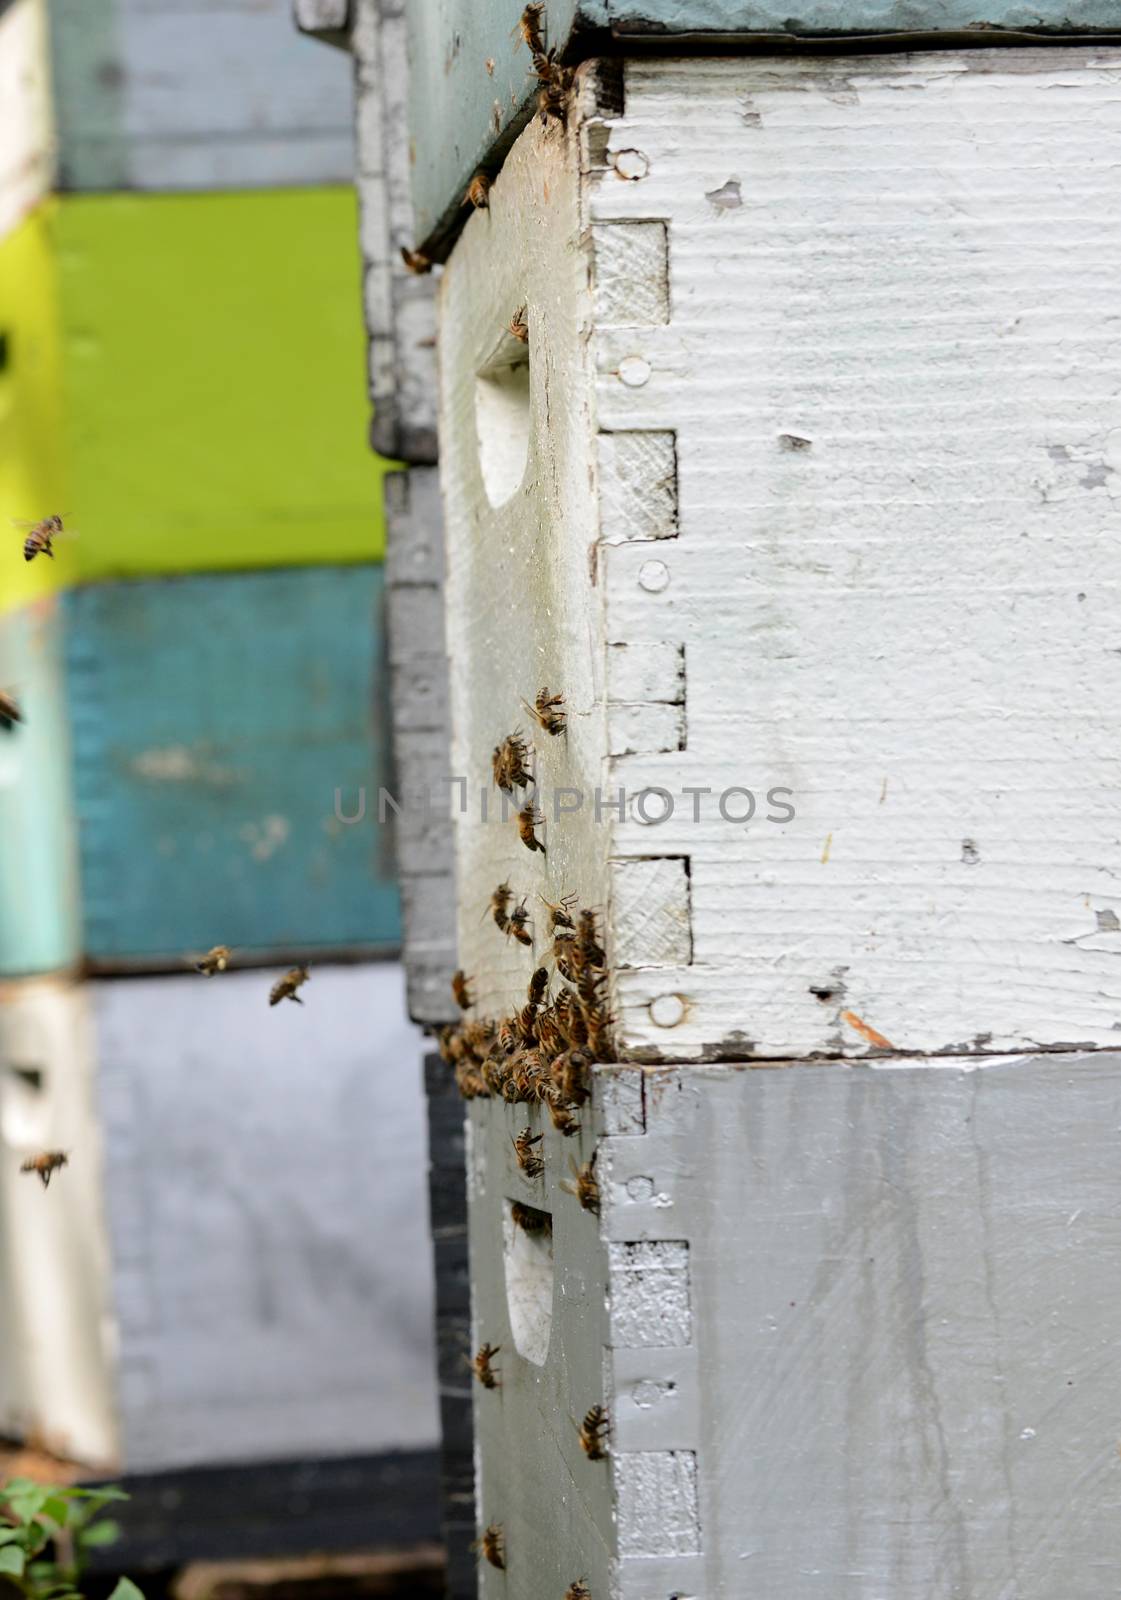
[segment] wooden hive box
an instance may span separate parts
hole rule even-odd
[[[1100,1285],[1119,1225],[1106,1174],[1118,1102],[1117,707],[1113,667],[1119,354],[1102,332],[1121,311],[1121,234],[1111,190],[1121,57],[1103,46],[832,58],[629,58],[579,67],[566,119],[527,127],[453,250],[440,287],[441,418],[460,954],[481,1019],[511,1015],[540,963],[560,990],[545,901],[597,908],[613,1032],[570,1140],[535,1105],[473,1099],[469,1147],[475,1343],[500,1344],[501,1388],[477,1391],[480,1523],[504,1528],[506,1569],[482,1566],[484,1594],[557,1595],[582,1575],[596,1600],[1008,1597],[1104,1599],[1116,1586],[1116,1442],[1096,1406],[1119,1377],[1117,1336]],[[491,783],[491,750],[519,723],[530,744],[545,853],[524,848]],[[531,947],[501,936],[485,912],[499,883],[532,913]],[[611,1414],[607,1462],[584,1456],[575,1425],[593,1402]],[[572,1158],[596,1162],[599,1222],[562,1189]],[[567,727],[550,737],[524,709],[543,686],[563,694]],[[541,1178],[520,1172],[511,1141],[543,1132]]]

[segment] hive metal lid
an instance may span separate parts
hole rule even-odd
[[[1121,39],[1120,0],[1044,0],[1033,6],[1006,0],[806,0],[793,11],[786,0],[548,0],[545,10],[544,41],[571,62],[619,49],[807,48],[840,50],[974,44],[984,47],[1115,34]],[[533,111],[536,90],[529,53],[517,30],[525,0],[427,0],[407,8],[409,39],[409,132],[416,245],[437,260],[444,258],[466,214],[461,202],[473,172],[498,169],[507,148]]]

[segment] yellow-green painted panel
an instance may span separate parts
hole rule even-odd
[[[67,472],[63,399],[63,367],[54,228],[56,202],[46,202],[0,242],[0,611],[40,597],[56,586],[59,564],[41,558],[27,565],[22,558],[23,533],[10,526],[14,518],[36,520],[54,510],[67,511],[72,493]]]
[[[355,200],[349,187],[194,195],[64,196],[56,213],[74,521],[81,538],[61,552],[58,564],[79,581],[122,575],[380,559],[383,553],[380,477],[385,468],[369,451]]]

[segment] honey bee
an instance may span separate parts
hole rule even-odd
[[[511,1219],[515,1227],[519,1227],[528,1234],[552,1233],[552,1220],[548,1213],[540,1211],[516,1201],[511,1201]]]
[[[507,932],[509,922],[508,909],[512,894],[509,884],[504,882],[497,887],[493,892],[487,909],[500,932]]]
[[[52,1175],[57,1170],[68,1165],[68,1153],[56,1150],[43,1152],[24,1161],[20,1168],[21,1173],[36,1173],[40,1178],[45,1189],[49,1187]]]
[[[545,9],[544,0],[535,0],[535,3],[528,4],[523,11],[519,20],[512,32],[519,35],[519,42],[524,42],[533,55],[544,52],[544,40],[541,29]]]
[[[410,272],[416,275],[425,275],[431,271],[433,264],[432,260],[421,252],[401,246],[400,253],[405,265]]]
[[[12,694],[0,689],[0,726],[7,730],[11,728],[14,724],[23,720],[22,712],[16,700]]]
[[[303,1003],[296,991],[309,979],[309,969],[307,964],[303,963],[289,970],[270,990],[269,1005],[273,1007],[285,999],[289,999],[299,1004]]]
[[[518,835],[521,841],[530,851],[538,851],[544,855],[548,853],[545,846],[536,836],[535,829],[544,823],[544,816],[529,802],[517,814]]]
[[[547,685],[539,691],[532,707],[523,700],[522,704],[539,726],[553,736],[561,735],[566,729],[566,713],[560,709],[564,703],[564,696],[559,694],[550,695]]]
[[[562,1103],[579,1106],[587,1100],[586,1068],[590,1064],[588,1056],[579,1050],[573,1049],[558,1055],[552,1064],[552,1077]]]
[[[508,1017],[502,1019],[498,1027],[498,1046],[504,1055],[511,1056],[519,1047],[519,1038],[515,1019]]]
[[[567,1138],[579,1134],[580,1124],[558,1094],[554,1091],[546,1095],[545,1102],[554,1129]]]
[[[54,559],[53,540],[64,534],[63,515],[53,514],[36,523],[16,522],[16,526],[27,530],[23,546],[24,559],[29,562],[41,554]]]
[[[463,205],[469,204],[478,209],[489,209],[489,190],[491,185],[490,177],[479,171],[472,179],[467,189]]]
[[[575,931],[575,925],[571,916],[571,907],[576,898],[575,894],[567,895],[557,904],[552,903],[539,893],[539,897],[550,912],[550,931],[554,933],[559,929],[566,929]]]
[[[490,1092],[480,1068],[477,1064],[467,1060],[462,1060],[456,1066],[454,1070],[456,1084],[462,1097],[467,1100],[479,1097],[488,1097]]]
[[[512,795],[517,788],[526,788],[532,785],[533,779],[525,764],[528,751],[519,733],[515,731],[504,739],[500,745],[495,746],[492,755],[492,774],[496,786],[505,793]]]
[[[583,1579],[577,1579],[566,1590],[563,1600],[591,1600],[591,1592]]]
[[[547,988],[549,980],[548,970],[544,967],[539,967],[532,973],[527,990],[527,998],[530,1005],[536,1007],[541,1004]]]
[[[579,947],[573,933],[565,930],[558,930],[553,942],[552,953],[559,975],[568,982],[574,983],[578,980],[581,964]]]
[[[523,307],[515,313],[508,325],[507,330],[517,341],[528,344],[529,332],[525,314],[527,308]]]
[[[493,1358],[500,1350],[501,1346],[493,1346],[489,1343],[484,1343],[472,1359],[471,1365],[476,1378],[485,1389],[492,1390],[502,1385],[492,1365]]]
[[[457,969],[451,978],[451,988],[453,997],[460,1008],[465,1011],[471,1008],[475,1002],[469,986],[470,981],[461,969]]]
[[[574,1179],[572,1183],[562,1179],[561,1186],[565,1191],[574,1195],[584,1209],[598,1215],[600,1207],[600,1194],[598,1182],[594,1174],[595,1156],[585,1164],[579,1166],[573,1157],[568,1158]]]
[[[511,1136],[519,1168],[528,1178],[535,1178],[544,1171],[544,1161],[536,1152],[533,1147],[542,1142],[544,1134],[533,1136],[531,1130],[527,1125],[517,1136]]]
[[[505,1570],[505,1553],[503,1532],[501,1526],[492,1523],[484,1531],[480,1538],[472,1544],[471,1548],[480,1551],[481,1555],[493,1566],[500,1570]]]
[[[567,116],[567,96],[573,81],[573,70],[561,66],[557,61],[555,49],[550,49],[547,54],[543,50],[533,51],[533,70],[541,86],[537,98],[537,108],[543,124],[547,126],[550,116],[564,124]]]
[[[446,1026],[440,1030],[437,1036],[437,1044],[440,1055],[446,1063],[454,1066],[465,1058],[466,1050],[460,1030],[454,1026]]]
[[[590,1461],[598,1461],[606,1459],[607,1452],[603,1447],[610,1424],[608,1414],[604,1406],[596,1404],[589,1408],[578,1428],[579,1441]]]
[[[508,938],[511,934],[522,946],[532,946],[533,936],[525,930],[530,920],[524,897],[519,905],[509,917],[506,931]]]
[[[606,954],[597,941],[596,917],[594,911],[587,909],[580,911],[578,934],[581,956],[584,962],[590,966],[602,968],[606,962]]]
[[[227,969],[231,954],[230,948],[224,945],[217,945],[212,948],[194,964],[194,970],[208,977]]]

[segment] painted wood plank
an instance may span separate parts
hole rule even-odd
[[[46,0],[18,0],[0,9],[0,241],[49,193],[54,171],[54,153],[49,81],[49,58]]]
[[[387,716],[378,688],[382,632],[382,573],[378,567],[306,569],[99,585],[65,595],[67,673],[80,837],[85,954],[94,963],[164,964],[220,941],[251,952],[394,948],[400,936],[390,830],[377,824],[377,790],[390,782]]]
[[[293,30],[288,0],[180,0],[168,5],[139,0],[106,0],[92,8],[83,0],[53,0],[50,7],[61,181],[67,189],[225,189],[348,181],[354,172],[348,63],[340,54],[314,49]]]
[[[678,52],[720,41],[734,45],[765,41],[787,49],[822,36],[834,39],[843,50],[862,35],[895,35],[899,49],[934,43],[1028,39],[1034,34],[1061,36],[1121,32],[1121,9],[1116,0],[1084,0],[1028,6],[1016,0],[837,0],[808,0],[795,15],[775,0],[550,0],[544,15],[545,42],[570,61],[584,60],[602,51],[609,40],[633,40]],[[409,129],[414,152],[413,185],[417,238],[441,258],[463,220],[462,200],[472,175],[479,167],[495,170],[532,112],[535,92],[527,49],[516,41],[523,0],[430,0],[409,8]]]
[[[522,955],[479,919],[494,884],[606,906],[607,932],[634,956],[635,930],[607,894],[609,860],[688,858],[693,959],[671,970],[640,961],[614,974],[618,1050],[648,1059],[1101,1047],[1114,1043],[1121,1006],[1115,903],[1118,701],[1112,681],[1117,359],[1101,323],[1121,314],[1121,236],[1111,198],[1121,60],[1111,49],[1077,48],[832,59],[627,60],[624,117],[597,108],[589,72],[568,129],[527,129],[492,187],[489,210],[470,219],[442,280],[442,427],[455,770],[474,802],[457,823],[460,958],[490,1015],[511,1009],[547,942]],[[490,752],[543,683],[567,695],[568,737],[532,740],[545,800],[547,857],[523,850],[510,822],[482,821],[474,798],[489,782]],[[508,318],[524,304],[529,326],[525,469],[510,498],[493,505],[477,444],[477,375],[496,359]],[[617,708],[606,700],[618,647],[680,651],[684,666],[684,748],[616,755]],[[664,222],[669,264],[648,263],[654,281],[671,284],[668,323],[612,303],[610,323],[597,314],[595,230]],[[630,479],[595,437],[647,431],[675,434],[676,531],[637,519],[645,538],[617,538]],[[621,180],[615,157],[641,151],[646,176]],[[670,696],[660,687],[650,717],[660,731]],[[622,817],[592,800],[628,793]]]
[[[268,972],[228,973],[210,980],[187,975],[99,981],[90,988],[98,1061],[97,1103],[106,1154],[105,1201],[112,1252],[119,1413],[125,1465],[132,1471],[430,1448],[437,1439],[431,1251],[427,1233],[424,1108],[419,1034],[407,1021],[399,965],[315,965],[301,1005],[268,1009]]]

